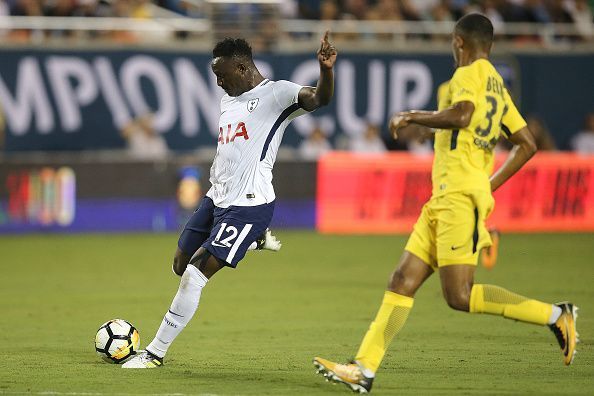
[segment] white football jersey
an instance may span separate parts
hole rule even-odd
[[[298,106],[298,94],[302,86],[288,81],[272,81],[265,79],[258,86],[236,97],[225,94],[221,100],[217,152],[212,164],[210,174],[211,187],[207,193],[217,207],[226,208],[230,206],[254,206],[272,202],[275,198],[272,182],[272,170],[285,129],[291,120],[307,112]]]

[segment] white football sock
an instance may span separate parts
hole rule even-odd
[[[556,305],[552,305],[552,312],[548,322],[548,324],[552,324],[556,322],[562,313],[562,309]]]
[[[191,319],[195,313],[198,307],[202,289],[207,284],[208,280],[195,266],[190,264],[183,273],[178,291],[167,313],[166,313],[154,339],[145,349],[159,357],[163,358],[172,342],[179,334]]]

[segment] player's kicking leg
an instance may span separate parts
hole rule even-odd
[[[182,276],[179,288],[169,309],[166,313],[154,339],[144,350],[122,365],[123,368],[139,368],[150,369],[162,366],[164,357],[171,344],[193,317],[198,307],[202,290],[212,276],[225,265],[203,248],[200,248],[186,268]]]
[[[202,291],[211,277],[222,268],[227,266],[235,268],[245,255],[249,246],[265,232],[272,218],[274,203],[265,204],[253,207],[235,207],[231,209],[219,210],[222,215],[218,217],[217,224],[213,225],[209,220],[214,207],[209,197],[203,203],[187,224],[178,241],[179,251],[191,252],[198,242],[201,245],[183,270],[179,288],[154,338],[144,351],[121,367],[126,368],[153,368],[160,367],[163,359],[171,344],[193,317],[198,307]],[[182,269],[177,265],[174,261],[174,273],[179,274]]]
[[[327,380],[345,384],[354,392],[367,393],[371,390],[373,380],[388,347],[392,340],[404,325],[414,302],[414,294],[427,278],[433,274],[433,270],[424,260],[405,250],[398,268],[393,273],[379,310],[363,339],[354,361],[346,364],[336,363],[326,359],[317,357],[313,360],[318,373],[323,375]]]
[[[472,313],[487,313],[528,323],[548,326],[556,336],[562,351],[564,364],[570,365],[576,352],[576,345],[579,341],[576,329],[577,307],[570,303],[566,302],[555,304],[546,303],[516,294],[498,286],[485,284],[475,284],[473,278],[475,265],[447,265],[439,270],[444,295],[449,305],[455,309]]]

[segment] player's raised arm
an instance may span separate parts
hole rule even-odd
[[[494,192],[510,178],[536,153],[537,149],[536,143],[533,135],[527,127],[524,127],[509,137],[509,139],[514,145],[514,146],[503,165],[490,177],[491,191]]]
[[[329,31],[326,32],[321,42],[320,50],[318,50],[317,55],[320,67],[320,76],[316,87],[305,87],[300,90],[298,98],[300,107],[307,111],[312,111],[329,103],[333,95],[334,89],[334,76],[333,69],[337,56],[337,52],[334,46],[328,41]]]
[[[395,140],[399,130],[410,124],[416,124],[436,129],[461,129],[468,126],[475,108],[473,103],[469,101],[461,101],[446,109],[439,111],[418,111],[416,110],[399,113],[392,117],[389,124],[390,131]]]

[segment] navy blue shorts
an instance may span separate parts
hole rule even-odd
[[[217,208],[209,197],[204,197],[198,208],[190,218],[180,236],[178,243],[179,248],[187,255],[191,256],[197,251],[199,247],[203,247],[214,256],[223,261],[229,266],[236,267],[238,262],[243,258],[249,247],[256,239],[262,235],[271,222],[275,204],[274,202],[256,206],[231,206],[227,208]]]

